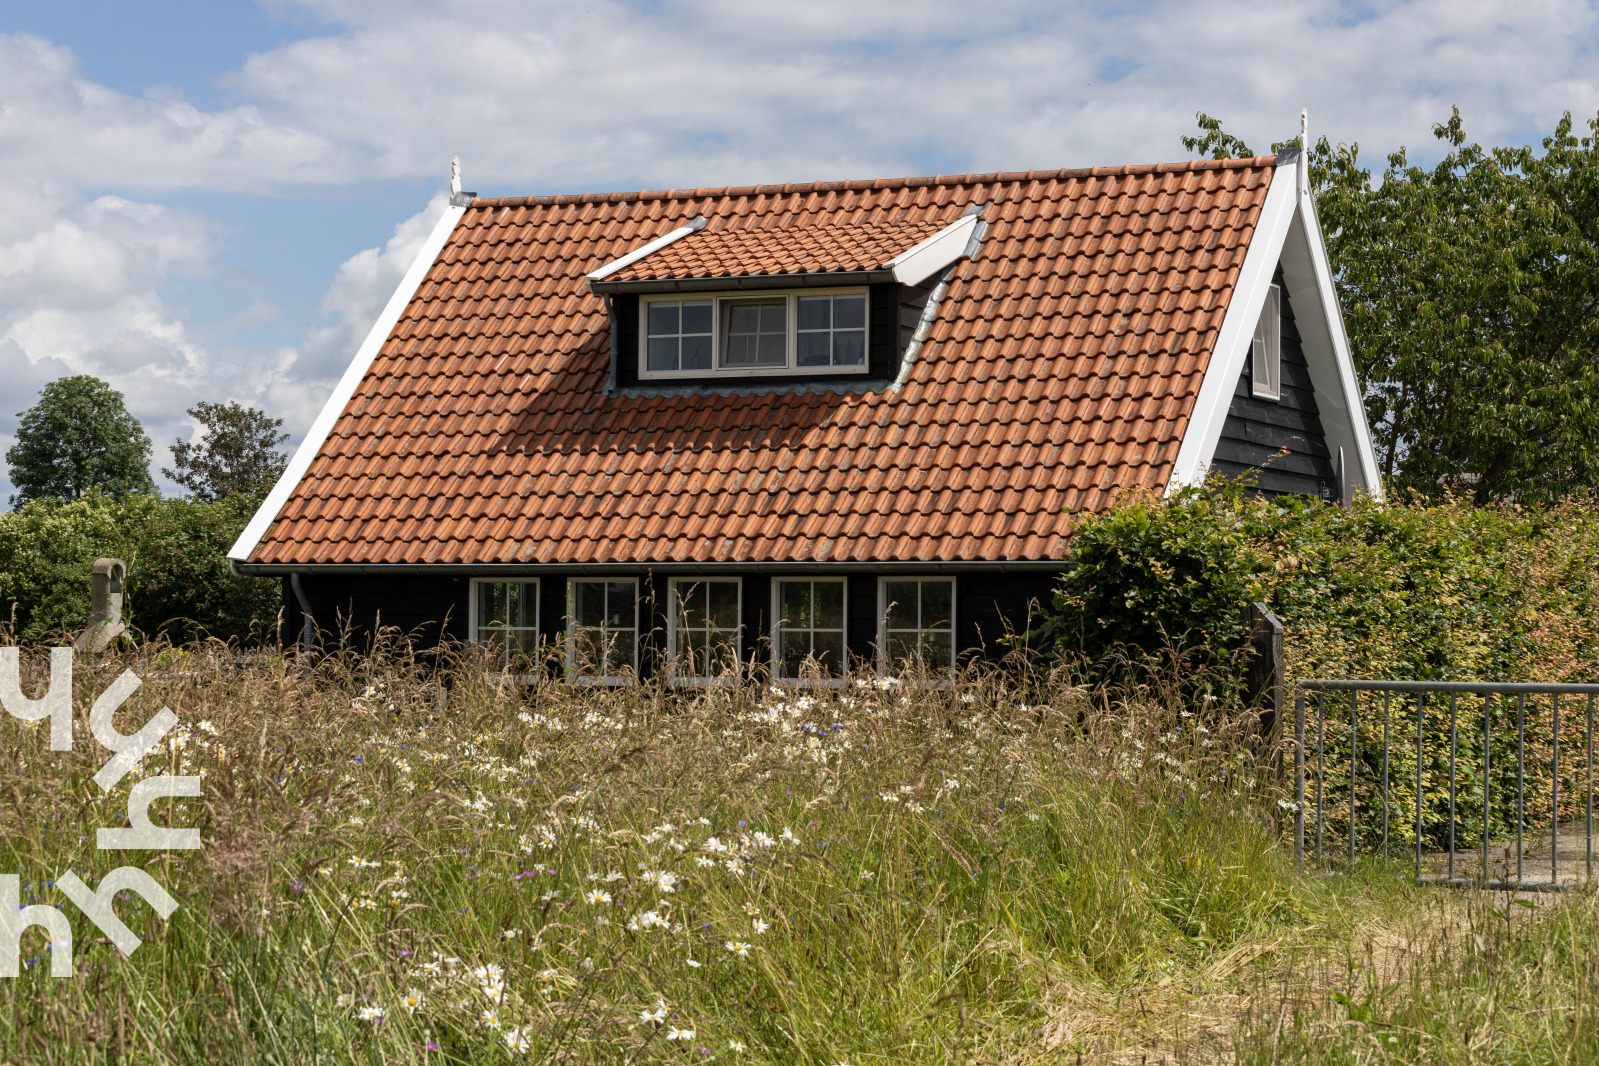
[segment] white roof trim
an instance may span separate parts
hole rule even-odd
[[[910,286],[916,286],[967,254],[971,236],[981,217],[981,213],[968,213],[911,248],[889,260],[885,267],[893,270],[896,282]]]
[[[1256,320],[1265,301],[1296,207],[1295,185],[1290,175],[1277,171],[1269,187],[1188,422],[1169,483],[1169,488],[1202,482],[1219,443],[1222,428],[1253,337]]]
[[[678,240],[704,228],[709,220],[704,216],[698,216],[689,223],[632,251],[586,275],[589,282],[599,281]]]
[[[1355,461],[1347,472],[1349,490],[1381,497],[1381,480],[1356,374],[1311,194],[1298,179],[1301,166],[1284,167],[1275,173],[1224,318],[1167,488],[1202,482],[1214,456],[1253,337],[1253,330],[1280,262],[1318,400],[1318,407],[1329,451],[1336,456],[1340,448]]]
[[[451,206],[446,209],[419,251],[415,259],[376,321],[280,477],[262,504],[228,552],[228,559],[243,561],[252,553],[325,443],[333,428],[374,359],[435,262],[448,238],[465,211],[466,206]]]
[[[1347,478],[1349,491],[1382,499],[1384,488],[1350,347],[1312,194],[1302,188],[1295,235],[1302,234],[1302,241],[1292,241],[1289,246],[1299,245],[1307,255],[1311,286],[1316,292],[1324,315],[1300,326],[1302,343],[1330,345],[1339,380],[1325,381],[1315,376],[1319,364],[1307,354],[1318,394],[1343,396],[1342,412],[1323,411],[1321,415],[1330,450],[1340,445],[1353,452],[1357,469]],[[1295,256],[1285,256],[1284,271],[1292,292],[1294,280],[1307,272],[1303,263],[1294,262]]]

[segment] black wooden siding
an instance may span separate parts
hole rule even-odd
[[[435,647],[441,640],[466,641],[469,635],[469,577],[331,575],[301,574],[302,590],[310,601],[325,645],[347,638],[354,648],[367,648],[378,626],[395,627],[419,649]],[[1048,602],[1057,575],[1046,573],[1008,574],[956,574],[956,642],[959,655],[1000,658],[1010,649],[1002,638],[1027,631],[1033,620],[1030,611],[1034,604]],[[859,667],[874,663],[880,622],[879,575],[872,573],[846,574],[846,646]],[[784,575],[753,571],[715,575],[741,579],[742,657],[760,668],[769,664],[773,579]],[[666,647],[669,576],[643,571],[604,578],[639,582],[640,666],[645,676],[653,672]],[[540,639],[553,644],[565,639],[569,575],[557,571],[540,575]],[[304,618],[286,577],[283,582],[286,640],[298,641]]]
[[[1292,310],[1292,304],[1280,265],[1273,281],[1281,287],[1282,320],[1282,398],[1278,403],[1252,397],[1251,359],[1246,357],[1213,459],[1212,468],[1229,476],[1254,471],[1257,492],[1269,496],[1296,494],[1332,499],[1338,495],[1336,462],[1327,445],[1306,360]]]

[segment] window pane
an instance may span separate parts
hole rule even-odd
[[[914,660],[918,646],[915,633],[891,633],[888,638],[888,658],[890,666],[898,666],[906,660]]]
[[[739,586],[737,582],[727,581],[717,581],[708,584],[709,602],[709,615],[711,624],[720,629],[729,631],[736,630],[738,626]]]
[[[632,629],[634,625],[634,605],[635,595],[633,582],[612,582],[606,584],[606,624],[610,627]]]
[[[760,304],[760,331],[764,334],[776,334],[780,336],[786,334],[786,320],[787,304],[786,300],[775,302]]]
[[[701,302],[686,302],[682,304],[681,332],[685,334],[710,334],[712,329],[712,304],[708,301]]]
[[[676,371],[679,367],[679,340],[675,337],[651,337],[648,342],[647,367],[649,371]]]
[[[648,305],[648,333],[652,336],[678,334],[680,322],[679,304],[675,302],[656,302]]]
[[[705,624],[705,612],[706,590],[702,583],[680,582],[672,585],[676,601],[677,623],[680,628],[703,628]]]
[[[515,583],[508,586],[510,602],[507,613],[507,624],[518,627],[536,627],[536,585],[529,583]]]
[[[785,627],[797,627],[804,628],[811,626],[811,596],[812,586],[810,582],[786,582],[779,582],[781,610],[781,624]]]
[[[833,318],[832,326],[836,329],[865,329],[865,298],[858,296],[841,296],[833,298],[832,304]]]
[[[865,335],[863,331],[843,331],[833,333],[833,365],[844,366],[859,366],[864,364]]]
[[[478,601],[478,626],[483,627],[498,624],[504,622],[504,585],[500,583],[481,582],[477,585]]]
[[[759,331],[759,306],[751,304],[734,304],[729,306],[728,321],[728,331],[730,336],[755,334]]]
[[[635,637],[631,630],[609,634],[606,672],[609,677],[632,671]]]
[[[804,661],[810,653],[810,636],[806,631],[794,632],[785,630],[782,634],[781,643],[781,676],[791,678],[801,677]]]
[[[952,664],[952,631],[948,629],[939,629],[927,634],[922,649],[922,662],[929,669],[948,669]]]
[[[815,626],[819,628],[842,629],[844,625],[843,614],[844,582],[817,582],[814,587],[815,617]]]
[[[704,672],[706,676],[715,676],[727,673],[736,667],[736,651],[731,631],[717,630],[710,633],[706,642],[707,654],[706,668]]]
[[[699,677],[707,676],[707,641],[703,631],[680,631],[678,676]]]
[[[948,581],[929,581],[921,583],[921,628],[948,627],[952,616],[952,591],[953,583]]]
[[[575,582],[577,619],[580,626],[597,627],[603,624],[605,615],[605,586],[602,582],[586,581]]]
[[[599,628],[581,627],[574,632],[574,669],[577,673],[591,675],[598,673],[602,632]]]
[[[712,341],[709,335],[701,336],[685,336],[681,343],[680,368],[686,370],[695,369],[712,370]]]
[[[831,297],[803,297],[798,300],[798,316],[797,328],[801,331],[830,328],[832,301]]]
[[[819,633],[814,634],[813,645],[813,654],[825,672],[836,675],[843,673],[844,654],[842,633]]]
[[[827,366],[830,362],[830,342],[831,334],[824,332],[818,333],[800,333],[797,339],[797,366]]]
[[[786,330],[787,299],[761,301],[742,301],[728,304],[726,314],[727,354],[724,365],[735,366],[786,366],[787,335]]]
[[[786,362],[786,337],[781,334],[763,334],[759,339],[759,346],[756,361],[758,365],[783,367]]]
[[[918,629],[918,583],[913,581],[891,581],[886,583],[887,613],[887,628],[892,629]]]
[[[538,651],[538,635],[535,629],[522,629],[514,631],[512,638],[515,642],[519,657],[526,661],[535,659]]]
[[[747,336],[729,336],[725,343],[724,365],[733,366],[746,366],[752,364],[754,360],[754,337]]]

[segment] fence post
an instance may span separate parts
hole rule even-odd
[[[1249,637],[1249,660],[1247,676],[1247,705],[1261,707],[1261,734],[1271,742],[1279,739],[1279,722],[1284,703],[1283,650],[1283,625],[1263,602],[1253,602],[1246,608],[1245,616]]]
[[[1294,747],[1295,775],[1294,808],[1295,850],[1298,863],[1302,868],[1304,863],[1305,829],[1304,807],[1305,803],[1305,694],[1301,691],[1295,695],[1295,738]]]

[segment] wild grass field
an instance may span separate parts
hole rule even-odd
[[[972,670],[951,686],[863,676],[839,688],[803,691],[740,683],[700,689],[572,687],[498,679],[466,654],[427,668],[397,652],[325,657],[312,669],[271,657],[238,666],[222,647],[148,647],[74,670],[75,750],[51,752],[48,724],[2,720],[0,872],[21,875],[23,904],[61,904],[74,927],[73,978],[53,978],[42,929],[24,933],[21,976],[3,981],[0,1061],[63,1063],[481,1063],[488,1062],[833,1064],[1058,1062],[1587,1063],[1599,1061],[1598,906],[1585,894],[1541,906],[1409,885],[1404,869],[1369,863],[1331,872],[1301,871],[1279,830],[1281,794],[1249,717],[1158,681],[1091,690],[1037,666]],[[89,885],[122,864],[146,868],[179,904],[165,922],[131,896],[118,907],[143,944],[124,958],[53,884],[69,869]],[[92,779],[108,757],[88,728],[89,706],[127,668],[145,681],[115,719],[130,734],[164,705],[180,719],[162,747],[107,795]],[[199,851],[97,850],[96,829],[125,824],[128,786],[159,773],[203,775],[203,798],[157,800],[155,821],[202,830]],[[49,667],[43,651],[23,653],[23,691],[42,693]]]

